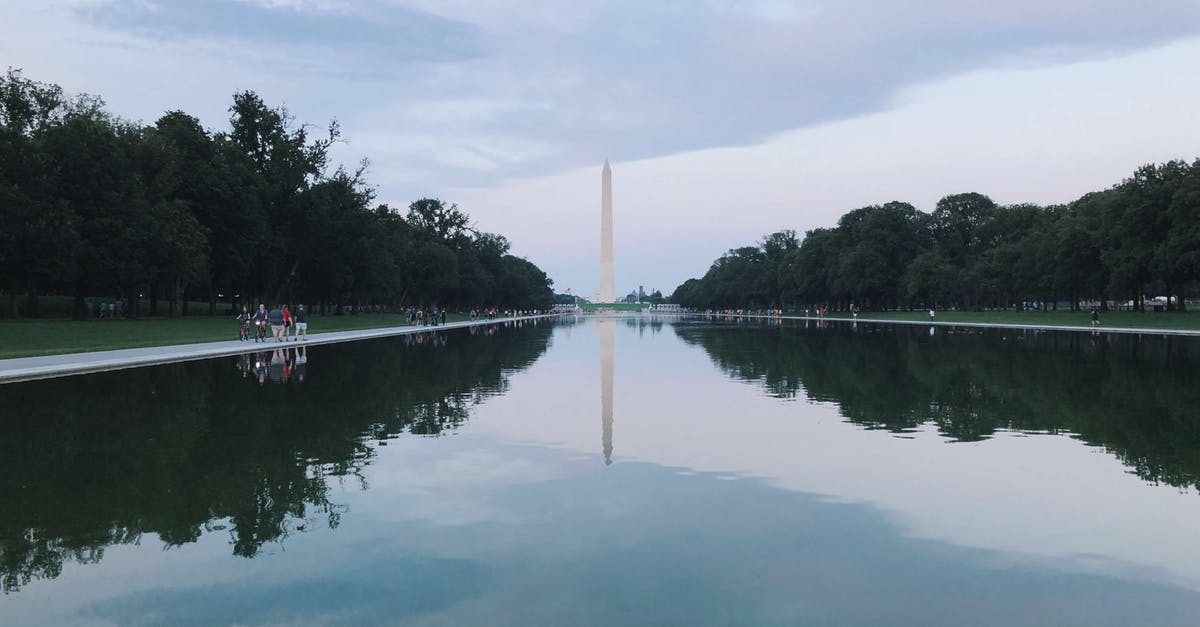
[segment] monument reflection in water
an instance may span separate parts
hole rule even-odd
[[[602,430],[602,446],[605,465],[612,465],[613,443],[613,372],[615,321],[610,317],[600,319],[597,324],[600,339]]]
[[[828,625],[1193,625],[1200,612],[1200,416],[1200,342],[1162,337],[940,330],[932,338],[924,327],[735,323],[641,316],[601,316],[570,323],[483,327],[418,337],[311,347],[305,382],[278,384],[257,385],[226,359],[0,387],[0,557],[4,586],[0,609],[5,624],[219,624],[608,625],[675,624]],[[622,455],[613,461],[613,415],[622,416]],[[595,451],[599,413],[603,464]]]

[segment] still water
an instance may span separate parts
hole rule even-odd
[[[1200,618],[1200,340],[1178,338],[836,324],[619,317],[471,329],[284,351],[0,387],[0,623],[7,625],[667,625],[1197,625]]]

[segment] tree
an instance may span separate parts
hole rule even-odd
[[[9,292],[9,309],[16,315],[18,289],[27,293],[26,313],[38,316],[38,295],[49,292],[73,294],[76,316],[83,316],[86,297],[124,298],[129,316],[138,316],[143,295],[149,296],[151,314],[157,314],[160,296],[169,299],[171,316],[183,315],[186,301],[207,297],[211,315],[223,293],[230,304],[305,300],[325,311],[329,305],[361,305],[513,306],[506,297],[529,303],[547,301],[549,282],[544,273],[527,261],[508,259],[510,244],[502,235],[475,232],[465,211],[434,198],[414,201],[406,216],[374,201],[374,190],[366,181],[367,160],[354,170],[328,166],[328,150],[341,136],[335,120],[323,134],[313,134],[281,107],[271,107],[252,91],[235,93],[227,132],[212,131],[183,111],[168,111],[148,127],[111,116],[100,99],[85,95],[66,98],[59,87],[27,80],[17,70],[0,77],[0,289]]]
[[[1183,311],[1186,307],[1185,289],[1200,280],[1200,160],[1195,160],[1180,176],[1167,208],[1167,218],[1170,224],[1166,235],[1156,248],[1155,265],[1164,278],[1167,286],[1167,295],[1175,297],[1175,303],[1178,310]]]
[[[456,204],[447,205],[442,200],[423,198],[412,203],[409,207],[408,220],[421,235],[427,238],[444,244],[451,245],[458,243],[461,238],[465,237],[469,229],[469,217],[460,210]]]
[[[68,266],[69,256],[63,252],[73,250],[77,240],[76,220],[69,206],[56,196],[55,171],[42,143],[48,128],[60,123],[68,105],[60,87],[26,79],[19,70],[10,69],[0,80],[0,285],[8,289],[10,297],[9,307],[12,317],[17,315],[16,292],[22,287],[28,296],[26,311],[29,316],[39,316],[38,295],[63,274]]]

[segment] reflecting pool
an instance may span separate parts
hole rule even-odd
[[[334,345],[286,348],[214,360],[0,386],[0,623],[7,625],[663,625],[1196,625],[1200,603],[1200,340],[1158,336],[618,316],[480,327]]]

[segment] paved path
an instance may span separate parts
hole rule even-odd
[[[1094,326],[1067,326],[1001,323],[912,320],[897,320],[891,319],[827,317],[783,315],[778,316],[751,314],[697,314],[692,315],[704,317],[727,318],[725,317],[742,318],[774,319],[875,324],[891,324],[929,326],[995,328],[1024,330],[1115,333],[1153,335],[1193,336],[1200,337],[1200,330],[1178,329],[1164,329]]]
[[[436,327],[403,326],[312,334],[307,341],[280,343],[271,340],[266,343],[246,342],[235,340],[128,349],[8,359],[0,360],[0,384],[37,379],[57,377],[234,355],[281,346],[318,345],[476,326],[547,317],[551,315],[521,317],[447,323]]]

